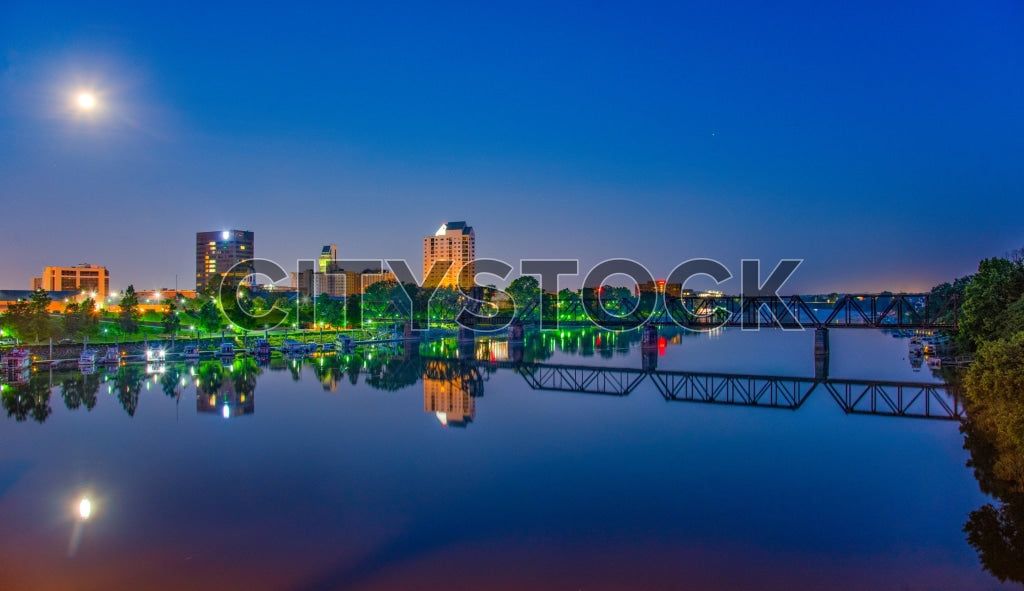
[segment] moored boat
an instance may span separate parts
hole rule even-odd
[[[160,347],[155,347],[146,349],[146,358],[147,362],[161,362],[165,360],[166,354],[165,350]]]
[[[5,371],[18,371],[27,368],[31,365],[31,355],[29,351],[25,349],[13,349],[2,356],[2,366]]]
[[[234,344],[230,342],[222,342],[218,350],[218,356],[223,357],[231,357],[233,358],[236,354]]]
[[[78,365],[81,367],[91,367],[95,365],[97,355],[95,350],[90,349],[84,349],[78,359]]]
[[[120,363],[120,357],[119,352],[117,347],[112,346],[107,348],[103,357],[102,362],[106,365],[112,365]]]

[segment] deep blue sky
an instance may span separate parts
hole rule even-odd
[[[607,257],[633,257],[664,277],[675,264],[692,257],[715,257],[738,270],[740,258],[804,258],[791,286],[800,291],[919,289],[974,270],[977,259],[1024,245],[1024,10],[1020,2],[880,4],[809,3],[781,8],[772,3],[621,6],[617,3],[462,5],[360,3],[302,9],[286,3],[138,9],[135,4],[15,2],[0,6],[0,197],[3,207],[0,288],[25,288],[44,265],[88,261],[110,266],[113,286],[153,287],[194,284],[194,231],[234,227],[256,231],[256,253],[286,264],[317,254],[322,243],[337,242],[344,257],[405,257],[419,270],[422,239],[443,221],[465,219],[477,229],[477,255],[501,258],[580,258],[584,269]],[[100,95],[101,112],[84,118],[70,106],[80,87]]]

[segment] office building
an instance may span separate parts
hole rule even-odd
[[[105,267],[84,263],[71,267],[45,267],[41,277],[33,278],[31,284],[33,290],[41,289],[48,292],[69,291],[84,291],[95,299],[101,299],[107,296],[109,289],[109,272]]]
[[[255,256],[254,251],[254,233],[249,231],[235,230],[222,230],[224,231],[201,232],[196,234],[196,291],[203,291],[211,279],[217,276],[223,277],[233,268],[240,263],[252,260]],[[235,270],[237,280],[241,283],[251,272],[250,268],[241,267]]]
[[[318,260],[320,273],[325,273],[336,263],[338,255],[338,249],[336,243],[322,246],[322,250]]]

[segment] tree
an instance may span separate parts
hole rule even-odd
[[[75,302],[69,302],[65,307],[62,320],[63,322],[63,330],[64,334],[70,337],[76,337],[81,334],[79,310],[79,305]]]
[[[509,294],[513,301],[518,314],[534,306],[539,302],[540,294],[539,282],[534,276],[525,275],[517,278],[511,282],[505,291]]]
[[[211,300],[207,300],[200,308],[198,312],[197,319],[200,329],[206,332],[211,333],[220,331],[224,325],[221,312],[216,303]]]
[[[162,322],[165,333],[176,335],[181,326],[181,322],[177,307],[174,300],[168,301],[167,309],[162,318]]]
[[[87,298],[79,304],[74,302],[70,302],[66,305],[62,319],[63,323],[63,333],[70,337],[80,337],[84,335],[93,335],[98,329],[98,318],[95,311],[95,303],[91,298]]]
[[[1024,582],[1024,330],[1012,338],[983,342],[963,382],[966,417],[961,429],[965,437],[963,446],[971,452],[970,465],[983,492],[999,500],[999,507],[989,503],[972,512],[963,528],[969,542],[977,551],[982,565],[998,579]]]
[[[969,284],[965,288],[965,298],[959,324],[961,342],[972,349],[979,347],[982,343],[1002,337],[1007,337],[1024,327],[1009,325],[1006,310],[1024,294],[1024,263],[1011,261],[1003,258],[992,258],[981,261],[977,272]]]
[[[78,317],[77,324],[81,335],[93,336],[99,331],[99,319],[97,314],[95,301],[91,298],[87,298],[79,304],[77,313]]]
[[[5,320],[6,324],[24,340],[31,336],[34,341],[38,342],[51,335],[50,324],[48,309],[52,300],[44,290],[36,290],[31,296],[29,300],[16,302],[10,305]]]
[[[138,307],[138,299],[133,285],[129,285],[120,301],[120,311],[118,321],[120,327],[123,333],[130,334],[138,332],[140,313]]]
[[[362,309],[361,296],[358,294],[353,294],[346,298],[344,313],[344,324],[350,328],[358,328],[362,322]]]

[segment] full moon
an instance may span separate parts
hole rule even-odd
[[[77,98],[77,102],[80,108],[87,110],[90,110],[95,107],[96,103],[95,97],[90,93],[80,93]]]
[[[92,510],[92,505],[91,501],[87,498],[82,498],[79,504],[79,514],[82,520],[87,520],[91,516]]]

